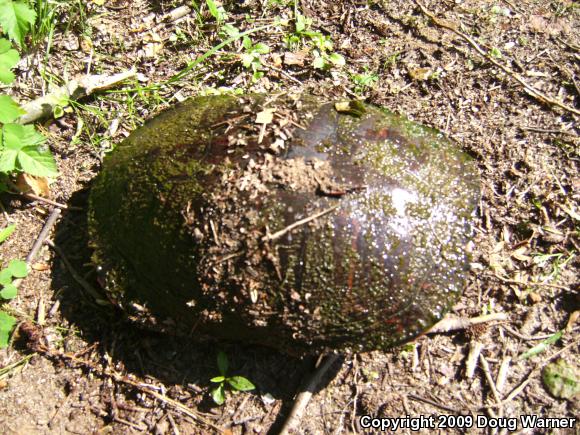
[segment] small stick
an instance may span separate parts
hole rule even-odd
[[[73,80],[58,88],[46,95],[29,102],[22,104],[22,108],[26,113],[19,118],[18,122],[21,124],[27,124],[35,121],[43,117],[52,115],[54,107],[58,101],[67,100],[75,100],[90,95],[96,91],[105,90],[114,86],[121,82],[133,77],[137,74],[134,68],[127,71],[112,75],[99,75],[83,76],[77,80]]]
[[[325,374],[336,361],[340,358],[339,354],[330,353],[324,360],[316,370],[310,379],[304,390],[298,394],[294,403],[293,407],[280,432],[279,435],[289,435],[291,430],[300,420],[313,393]]]
[[[417,0],[414,0],[423,13],[433,21],[438,26],[451,31],[465,40],[475,49],[478,54],[502,70],[522,85],[528,94],[540,102],[549,104],[560,108],[577,115],[580,115],[580,110],[576,109],[550,97],[531,85],[526,81],[517,73],[505,65],[496,60],[487,53],[484,49],[480,47],[478,43],[468,35],[460,30],[455,26],[448,23],[438,18]]]
[[[416,401],[420,401],[431,405],[437,408],[439,408],[454,414],[459,415],[463,415],[462,411],[459,410],[442,404],[430,399],[413,394],[408,394],[407,397],[411,399]]]
[[[509,371],[511,359],[511,357],[507,356],[503,358],[503,359],[498,372],[496,383],[497,390],[501,393],[504,388],[507,377]]]
[[[224,430],[217,426],[207,419],[184,405],[156,391],[152,390],[153,386],[139,383],[119,374],[96,366],[90,362],[79,358],[73,355],[49,348],[43,344],[37,343],[33,343],[32,351],[40,353],[48,357],[56,358],[81,365],[90,369],[103,378],[108,378],[114,381],[134,387],[141,392],[161,401],[167,405],[199,422],[201,422],[215,430],[219,433],[224,433]]]
[[[270,69],[279,73],[297,84],[302,86],[304,84],[299,80],[297,79],[293,76],[282,69],[276,67],[267,63],[263,62],[262,62],[266,67]]]
[[[542,286],[554,288],[567,291],[573,291],[568,287],[554,284],[539,282],[523,282],[515,280],[504,278],[496,274],[491,274],[496,278],[504,282],[504,283],[520,285],[521,286]]]
[[[13,193],[16,194],[26,197],[27,199],[39,201],[59,208],[61,209],[70,210],[83,210],[80,207],[68,206],[64,204],[56,202],[52,200],[30,193],[18,192]]]
[[[61,209],[55,208],[50,214],[27,256],[25,261],[28,266],[34,261],[39,252],[42,245],[46,239],[52,227],[53,227],[61,213]],[[20,278],[13,281],[13,285],[18,288],[21,284],[24,278]]]
[[[479,408],[480,411],[489,409],[498,408],[508,403],[517,397],[527,386],[531,381],[531,376],[535,370],[527,376],[524,381],[513,390],[506,398],[506,399],[499,403],[489,405]]]
[[[104,300],[102,295],[92,286],[83,278],[79,275],[61,249],[55,244],[51,240],[46,240],[46,244],[50,246],[61,258],[67,269],[75,281],[100,304],[104,303],[108,305],[109,303],[108,301]]]
[[[273,234],[269,234],[265,235],[261,240],[265,242],[275,240],[283,236],[294,229],[300,226],[317,219],[335,210],[340,206],[337,204],[310,216],[302,219],[295,222],[283,229]]]
[[[501,396],[497,389],[496,385],[491,374],[490,368],[488,363],[483,354],[479,354],[479,360],[485,376],[490,387],[495,400],[498,404],[502,402]]]
[[[528,126],[527,126],[520,127],[521,130],[528,131],[551,134],[559,134],[564,135],[577,136],[576,132],[562,130],[554,129],[545,129],[540,127]]]
[[[470,344],[470,350],[466,362],[466,368],[465,375],[469,380],[473,377],[475,370],[477,361],[480,355],[483,348],[483,344],[477,341],[472,341]]]
[[[51,213],[45,223],[45,224],[26,258],[26,263],[30,265],[34,260],[43,244],[47,238],[50,231],[55,224],[57,220],[61,213],[61,211],[59,208],[55,208]]]
[[[507,313],[493,313],[490,314],[473,318],[466,318],[446,317],[436,324],[427,332],[428,334],[435,333],[443,333],[451,331],[466,329],[474,325],[494,321],[504,321],[508,319]]]
[[[528,341],[543,340],[544,340],[551,337],[555,334],[554,333],[538,335],[539,336],[532,336],[524,335],[513,329],[504,324],[502,327],[503,328],[511,335],[522,340]]]

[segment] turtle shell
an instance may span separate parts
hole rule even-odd
[[[385,349],[414,338],[440,319],[461,294],[468,263],[465,247],[471,235],[470,223],[479,197],[479,176],[473,161],[441,133],[380,108],[355,101],[325,102],[313,96],[253,95],[245,96],[215,96],[194,98],[156,117],[130,135],[107,158],[91,192],[89,227],[96,262],[105,269],[108,297],[141,320],[217,338],[239,340],[272,346],[294,355],[326,349],[361,350]]]

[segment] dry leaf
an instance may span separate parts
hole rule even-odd
[[[23,193],[31,193],[35,195],[44,197],[49,199],[50,195],[49,182],[47,178],[43,177],[38,177],[28,174],[24,173],[20,173],[16,180],[16,185],[19,191]]]
[[[282,59],[280,55],[276,53],[272,53],[270,56],[272,63],[274,67],[279,68],[282,66]]]
[[[267,124],[271,123],[273,119],[273,115],[276,110],[277,109],[271,108],[267,108],[257,113],[255,122],[259,124]]]
[[[519,248],[513,251],[512,250],[511,256],[516,259],[522,261],[531,261],[531,257],[530,257],[526,255],[525,254],[527,250],[527,246],[523,246]]]
[[[537,33],[543,33],[551,35],[568,34],[571,30],[570,25],[563,19],[549,20],[545,17],[541,15],[532,15],[529,20],[528,25],[531,30]]]
[[[572,312],[567,323],[566,327],[566,331],[571,332],[575,325],[575,323],[577,323],[580,318],[580,310],[575,310],[577,311]]]
[[[144,36],[144,41],[146,44],[143,50],[146,58],[152,58],[156,56],[163,48],[163,44],[162,39],[159,34],[155,32],[151,32]]]
[[[343,102],[336,102],[334,106],[336,111],[339,112],[346,112],[350,111],[350,103],[349,101],[345,101]]]
[[[528,295],[529,298],[532,303],[538,303],[542,301],[542,299],[541,295],[537,293],[532,291]]]
[[[32,265],[31,264],[31,268],[36,271],[45,271],[50,269],[50,266],[45,263],[36,263]]]
[[[428,80],[431,76],[432,72],[431,68],[415,68],[417,69],[413,69],[409,70],[409,74],[412,79],[418,81],[424,81]]]
[[[307,53],[303,51],[298,51],[300,52],[286,52],[284,55],[284,63],[287,65],[294,65],[303,66],[305,62],[306,56],[307,58]]]

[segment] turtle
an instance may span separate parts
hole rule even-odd
[[[137,322],[186,335],[266,345],[293,356],[329,351],[357,352],[388,349],[417,337],[442,318],[462,293],[469,267],[467,247],[473,235],[473,223],[480,194],[480,178],[475,160],[439,131],[420,124],[384,108],[356,100],[329,100],[312,94],[270,94],[196,96],[158,115],[133,132],[107,156],[90,192],[89,234],[95,262],[103,271],[107,297]]]

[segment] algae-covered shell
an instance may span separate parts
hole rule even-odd
[[[89,229],[96,260],[105,270],[109,298],[142,319],[216,337],[264,344],[295,354],[331,349],[365,350],[384,349],[413,338],[440,319],[460,295],[467,266],[465,247],[470,235],[470,222],[479,197],[479,181],[476,166],[457,146],[440,133],[385,110],[358,102],[324,102],[312,96],[253,95],[199,97],[161,114],[131,135],[106,158],[91,194]]]

